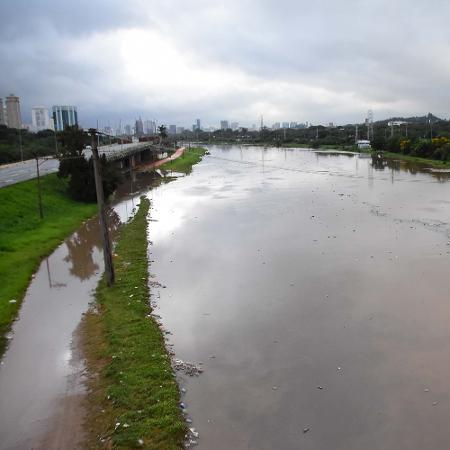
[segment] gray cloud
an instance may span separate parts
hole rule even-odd
[[[450,45],[447,21],[450,16],[450,4],[440,0],[425,3],[417,0],[353,0],[345,1],[317,0],[313,2],[282,0],[231,0],[224,2],[193,0],[187,3],[178,0],[152,1],[80,0],[76,4],[52,1],[3,0],[0,6],[2,20],[0,58],[7,69],[0,79],[0,97],[12,92],[19,94],[25,111],[35,104],[73,103],[78,105],[83,122],[129,120],[139,116],[187,125],[199,116],[206,122],[215,123],[222,117],[248,124],[255,123],[259,114],[264,114],[268,121],[289,120],[344,123],[363,119],[367,109],[373,108],[375,116],[421,114],[431,111],[446,118],[450,93],[450,64],[446,59]]]

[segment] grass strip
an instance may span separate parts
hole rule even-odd
[[[417,163],[429,166],[436,168],[447,168],[450,166],[449,162],[418,157],[403,154],[399,153],[389,152],[384,151],[380,153],[382,153],[384,157],[391,159],[395,159],[413,163]]]
[[[193,147],[188,149],[187,147],[183,155],[174,160],[168,162],[160,166],[160,169],[173,171],[187,174],[191,173],[193,166],[202,160],[203,156],[207,153],[207,149],[200,147]]]
[[[10,328],[12,322],[16,316],[32,275],[37,270],[42,259],[53,251],[61,241],[79,226],[82,221],[94,215],[96,211],[96,205],[77,202],[70,199],[66,194],[67,184],[66,180],[60,179],[54,174],[41,177],[42,197],[44,218],[40,219],[38,210],[37,195],[37,180],[31,180],[0,188],[0,357],[4,352],[6,345],[5,335]]]
[[[82,333],[83,347],[91,377],[88,382],[88,412],[86,420],[86,429],[88,436],[87,448],[130,448],[171,449],[181,448],[186,430],[179,406],[179,392],[161,331],[154,319],[150,317],[148,278],[147,235],[147,218],[149,207],[149,200],[142,196],[139,209],[135,216],[121,231],[115,253],[116,282],[113,287],[108,288],[103,277],[96,292],[97,308],[86,315],[84,319]]]

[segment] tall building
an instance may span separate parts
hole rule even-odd
[[[177,126],[176,129],[177,134],[183,134],[185,130],[185,128],[181,126]]]
[[[0,98],[0,125],[6,125],[6,112],[4,108],[4,105],[3,100],[4,99]]]
[[[156,132],[156,122],[152,120],[146,120],[145,123],[145,133],[148,134],[155,134]]]
[[[200,119],[196,119],[196,124],[195,122],[196,128],[196,130],[199,131],[201,130],[201,123]]]
[[[239,123],[237,122],[231,122],[231,125],[230,126],[233,131],[237,130],[239,127]]]
[[[175,135],[176,133],[176,125],[169,125],[168,133],[172,135]]]
[[[143,123],[141,118],[139,118],[135,123],[135,135],[138,137],[142,136],[144,134],[144,130]]]
[[[60,105],[56,105],[52,107],[53,119],[56,132],[57,131],[63,131],[67,126],[71,126],[78,125],[77,107],[75,106]]]
[[[222,130],[226,130],[229,129],[229,124],[227,120],[221,120],[220,123],[220,127]]]
[[[20,129],[22,126],[19,98],[13,94],[10,94],[10,96],[6,97],[6,105],[7,123],[8,127],[13,128]]]
[[[47,108],[38,106],[32,108],[31,112],[32,118],[32,130],[36,132],[48,129],[52,129],[52,125],[50,122],[49,113]]]
[[[125,134],[129,136],[132,134],[132,129],[131,125],[125,125],[124,130]]]
[[[289,128],[289,122],[283,122],[282,124],[282,128],[286,129]]]

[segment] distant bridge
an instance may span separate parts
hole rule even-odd
[[[135,165],[148,157],[152,156],[157,153],[165,152],[168,149],[163,149],[151,142],[135,142],[137,143],[117,144],[99,146],[98,151],[100,156],[105,155],[106,159],[112,161],[120,161],[122,167],[127,166],[130,164],[134,167]],[[84,156],[88,159],[92,156],[92,151],[86,148],[83,152]]]

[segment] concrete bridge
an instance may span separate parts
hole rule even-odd
[[[153,159],[154,155],[167,151],[167,149],[163,149],[151,142],[135,142],[137,143],[118,144],[106,145],[98,147],[99,156],[105,155],[108,161],[116,161],[120,162],[121,167],[133,167],[139,163],[146,160]],[[88,160],[92,155],[92,151],[89,149],[85,149],[83,153]]]

